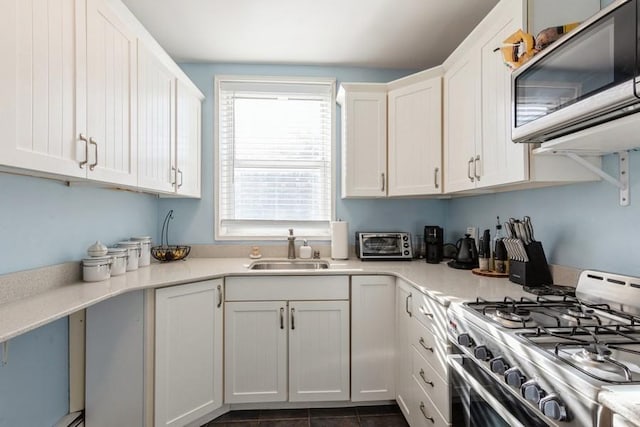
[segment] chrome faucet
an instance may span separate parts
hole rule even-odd
[[[295,253],[295,237],[293,234],[293,229],[289,229],[288,244],[288,254],[287,258],[290,259],[294,259],[296,258]]]

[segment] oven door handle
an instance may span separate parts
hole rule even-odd
[[[468,384],[472,387],[475,392],[491,406],[493,410],[505,420],[511,427],[525,427],[522,423],[513,416],[510,411],[503,407],[501,403],[496,398],[486,391],[480,383],[462,367],[462,360],[465,356],[457,355],[448,355],[447,357],[449,366],[457,372],[464,380]]]

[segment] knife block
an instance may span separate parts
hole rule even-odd
[[[553,280],[551,274],[546,258],[541,242],[536,241],[524,246],[530,261],[524,262],[511,259],[510,264],[509,280],[520,285],[537,286],[549,284],[553,284]]]

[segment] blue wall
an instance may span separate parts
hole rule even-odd
[[[536,238],[542,242],[548,262],[584,269],[596,269],[640,277],[640,253],[636,241],[640,236],[640,163],[640,152],[631,152],[630,159],[631,205],[623,208],[618,203],[619,194],[618,189],[606,182],[584,183],[552,188],[521,191],[454,199],[449,202],[446,226],[446,235],[449,242],[461,236],[468,225],[479,226],[480,232],[489,227],[493,237],[495,230],[495,219],[498,214],[503,222],[510,217],[521,218],[528,214],[534,223]],[[603,163],[604,169],[614,177],[618,174],[617,155],[605,156]]]
[[[86,255],[86,248],[96,240],[111,244],[133,235],[149,235],[158,240],[157,198],[148,195],[83,186],[69,186],[57,181],[0,173],[0,274],[71,261],[77,261]],[[68,320],[64,318],[9,341],[8,364],[0,367],[0,427],[51,426],[68,411]]]
[[[207,64],[181,64],[182,68],[203,93],[206,98],[203,104],[202,161],[202,201],[165,199],[159,202],[160,218],[170,209],[174,209],[174,220],[171,225],[171,236],[180,237],[181,243],[202,244],[210,244],[221,243],[214,240],[214,131],[213,127],[214,107],[214,75],[304,76],[336,78],[338,86],[341,82],[387,82],[410,74],[416,70],[386,70],[361,68],[297,66]],[[349,222],[350,238],[353,242],[353,232],[357,230],[402,230],[421,234],[421,228],[428,223],[440,224],[444,222],[447,202],[440,200],[390,200],[386,199],[368,200],[341,200],[340,195],[340,167],[337,168],[336,217]],[[337,144],[337,154],[336,165],[340,165],[340,138],[341,134],[340,111],[339,105],[336,112],[337,118],[336,132]]]

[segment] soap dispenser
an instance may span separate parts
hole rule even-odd
[[[307,240],[303,240],[303,244],[299,249],[299,258],[304,259],[311,259],[312,255],[312,249],[309,245],[308,247],[308,242]]]

